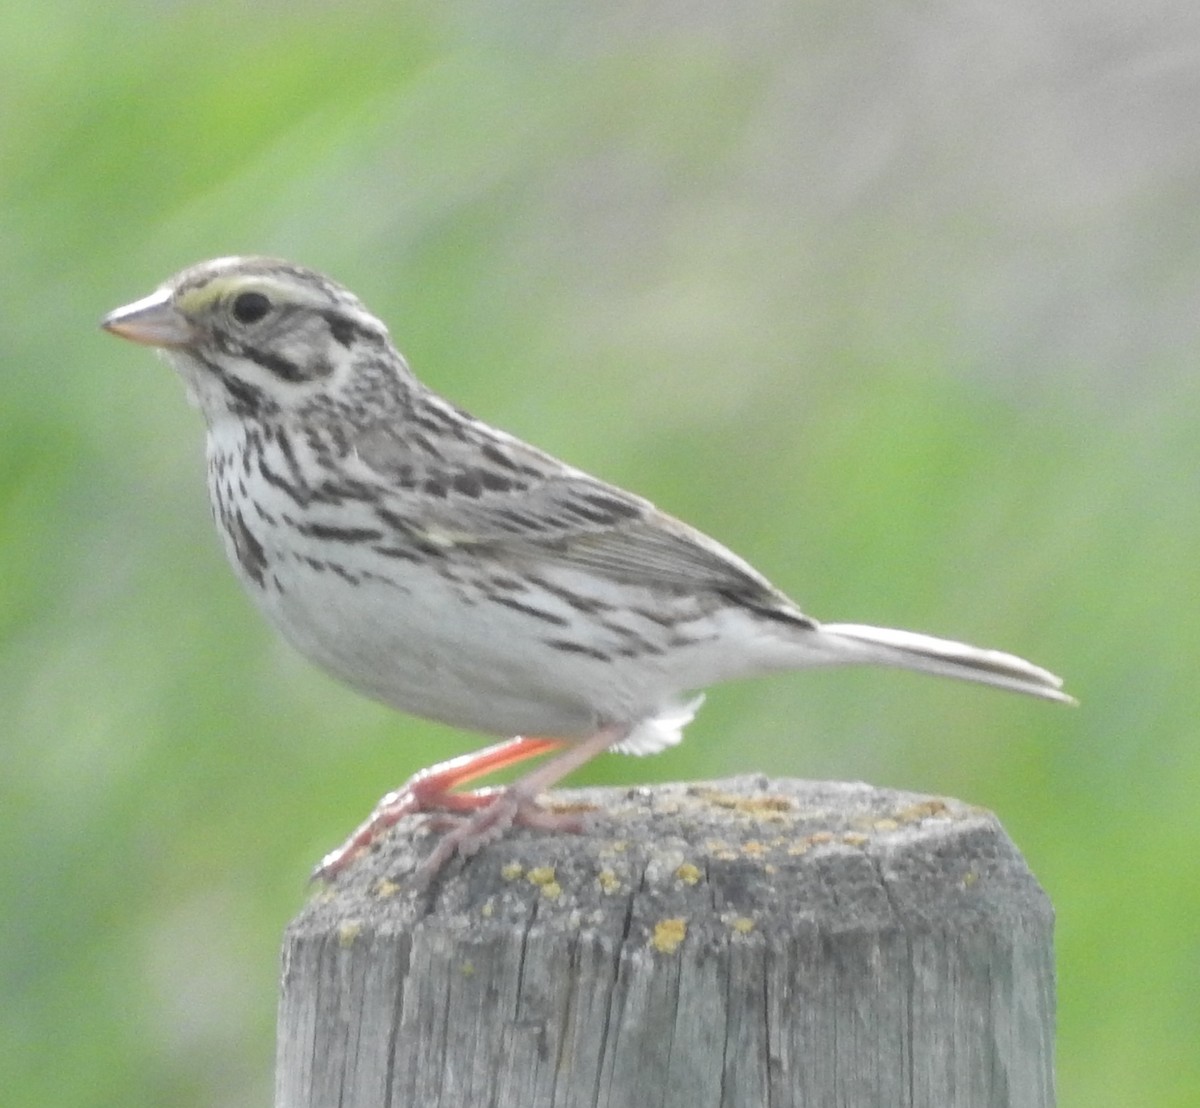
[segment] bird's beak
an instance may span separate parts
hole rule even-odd
[[[158,347],[177,347],[186,345],[193,341],[194,333],[191,323],[173,304],[170,290],[160,289],[146,297],[111,312],[100,322],[105,330],[132,341]]]

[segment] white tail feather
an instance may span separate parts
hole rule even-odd
[[[1050,672],[1014,655],[998,651],[978,648],[959,642],[907,631],[856,624],[822,624],[819,629],[822,636],[833,636],[845,648],[846,660],[892,666],[963,679],[1066,703],[1075,703],[1074,699],[1062,691],[1062,680]]]
[[[655,716],[641,722],[625,739],[609,748],[615,752],[640,756],[656,753],[682,741],[682,730],[693,719],[703,702],[704,696],[699,694],[688,700],[670,703]]]

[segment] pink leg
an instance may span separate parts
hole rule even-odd
[[[516,737],[472,753],[453,758],[417,772],[405,784],[384,796],[369,816],[340,847],[326,855],[313,874],[314,878],[329,878],[340,872],[381,833],[406,815],[433,810],[467,813],[484,807],[503,790],[485,789],[459,794],[450,791],[468,782],[513,764],[562,748],[567,742],[554,739]]]
[[[581,831],[583,824],[579,813],[556,813],[540,808],[535,801],[538,795],[627,735],[628,728],[606,728],[587,739],[574,743],[506,788],[493,791],[474,814],[443,835],[433,850],[413,875],[411,887],[423,890],[456,853],[469,858],[485,845],[499,838],[515,824],[550,830]]]

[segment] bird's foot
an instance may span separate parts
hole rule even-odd
[[[544,830],[578,832],[586,829],[586,809],[549,809],[538,806],[535,798],[575,769],[628,736],[630,727],[609,726],[579,741],[517,737],[472,754],[448,761],[414,775],[405,785],[384,797],[364,823],[337,849],[324,857],[313,878],[329,879],[341,872],[385,831],[406,815],[432,811],[435,822],[450,825],[425,861],[416,870],[411,881],[415,888],[424,889],[454,855],[469,857],[516,825]],[[558,753],[507,787],[454,794],[453,788],[508,765],[553,751]]]
[[[552,832],[580,833],[587,829],[589,808],[560,809],[544,808],[517,783],[507,789],[491,791],[471,814],[453,815],[436,814],[431,822],[435,825],[452,821],[430,853],[409,879],[409,886],[423,891],[456,854],[468,859],[485,846],[501,838],[511,827],[523,827]]]
[[[406,816],[421,813],[434,813],[438,821],[449,817],[455,827],[464,820],[454,818],[484,811],[493,800],[503,797],[508,790],[488,788],[465,792],[453,792],[458,786],[509,765],[561,748],[565,744],[560,740],[517,737],[473,753],[449,760],[414,774],[406,783],[383,797],[365,821],[337,848],[326,855],[313,873],[313,879],[331,879],[340,873],[368,848],[386,831]]]

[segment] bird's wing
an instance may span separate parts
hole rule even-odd
[[[417,452],[393,430],[362,437],[356,445],[357,456],[382,477],[387,492],[380,520],[410,540],[428,545],[430,552],[472,549],[504,561],[571,568],[622,581],[694,592],[723,593],[744,603],[798,615],[793,605],[753,568],[712,539],[656,509],[650,502],[574,469],[528,445],[483,425],[471,424],[471,437],[439,442],[437,459]]]

